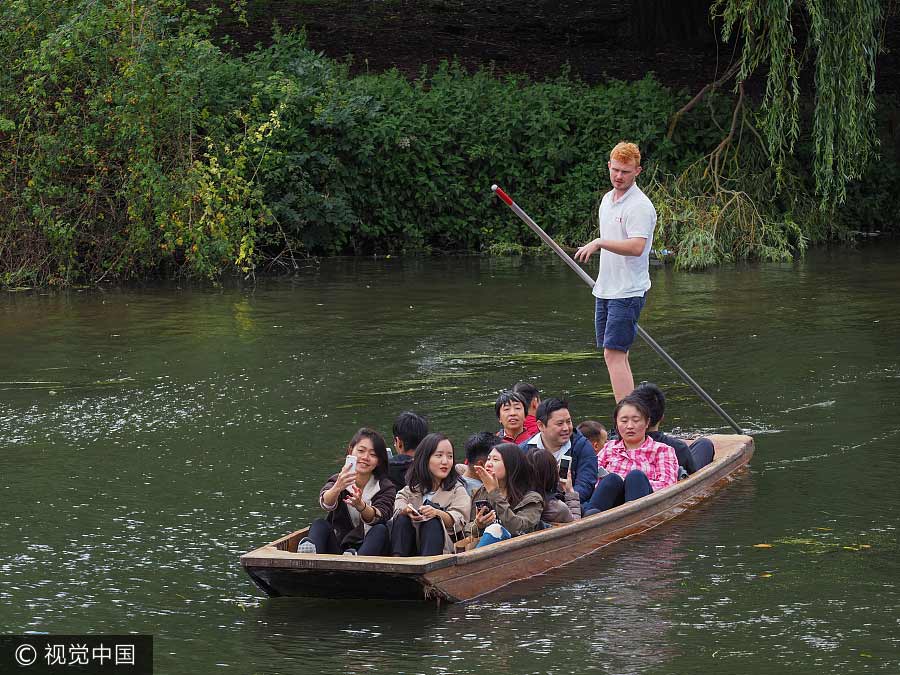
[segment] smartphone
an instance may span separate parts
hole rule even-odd
[[[568,476],[571,463],[571,457],[567,455],[563,455],[560,459],[559,464],[559,473],[560,479],[565,480]]]
[[[485,500],[476,500],[474,503],[475,508],[475,512],[478,513],[484,508],[491,510],[491,506],[489,501]]]
[[[357,466],[357,462],[358,458],[354,455],[348,455],[345,460],[345,466],[349,467],[351,472],[356,472]]]
[[[410,505],[410,510],[412,514],[418,517],[420,517],[423,515],[415,508]]]

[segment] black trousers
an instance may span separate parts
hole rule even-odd
[[[339,554],[343,552],[332,527],[325,519],[316,519],[311,525],[307,537],[316,547],[318,553]],[[385,555],[388,550],[388,534],[387,527],[383,524],[377,524],[369,529],[357,551],[357,555]]]
[[[635,500],[652,493],[653,489],[645,473],[639,470],[631,470],[624,479],[616,473],[609,473],[601,479],[589,500],[583,504],[583,515],[586,516],[618,506],[628,501]]]
[[[689,455],[685,468],[690,475],[712,462],[715,450],[714,445],[710,439],[705,437],[695,440],[689,447]]]
[[[714,454],[714,446],[712,442],[709,438],[701,437],[692,442],[690,445],[680,444],[675,449],[679,464],[684,468],[689,475],[694,473],[708,464],[712,461]]]
[[[443,553],[445,537],[443,524],[438,517],[419,523],[418,528],[419,541],[417,545],[416,529],[408,515],[398,515],[393,521],[391,535],[391,555],[406,557],[418,555],[424,556],[439,555]]]

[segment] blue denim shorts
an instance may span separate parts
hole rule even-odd
[[[646,294],[635,297],[609,300],[596,297],[595,312],[595,319],[596,341],[597,347],[627,352],[633,343],[637,334],[638,320],[646,299]]]

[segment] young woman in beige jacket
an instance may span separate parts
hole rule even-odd
[[[452,444],[442,433],[432,433],[425,437],[417,446],[414,457],[406,475],[407,485],[396,495],[391,532],[391,551],[393,556],[427,556],[453,552],[453,533],[462,534],[471,513],[471,499],[455,467]]]

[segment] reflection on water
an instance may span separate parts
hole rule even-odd
[[[624,541],[566,567],[463,605],[443,607],[262,598],[237,564],[239,554],[309,522],[319,489],[352,432],[364,423],[387,431],[397,410],[419,409],[460,448],[469,432],[496,426],[491,403],[497,391],[519,380],[532,380],[547,394],[568,395],[575,419],[607,419],[613,402],[602,364],[592,349],[592,301],[575,276],[552,260],[486,260],[478,258],[329,262],[297,280],[271,280],[252,288],[196,289],[171,286],[2,296],[0,303],[0,492],[0,630],[154,633],[158,672],[349,673],[622,673],[897,672],[900,668],[897,629],[897,516],[900,500],[889,479],[900,469],[900,426],[892,412],[900,400],[900,284],[893,248],[817,254],[797,265],[766,265],[686,275],[656,268],[643,326],[758,440],[752,470],[708,503],[640,537]],[[637,378],[654,380],[669,392],[668,428],[692,432],[724,431],[723,424],[642,344],[632,354]]]

